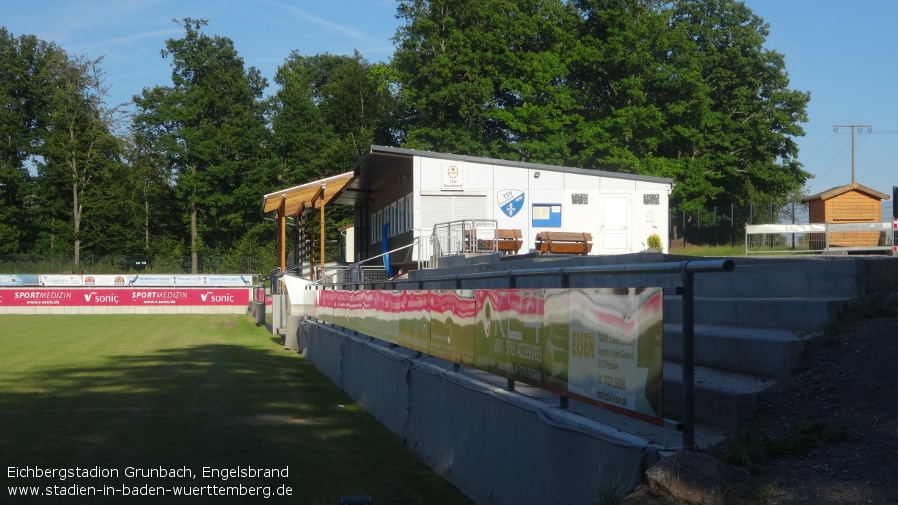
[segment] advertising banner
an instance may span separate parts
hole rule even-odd
[[[27,286],[39,286],[39,276],[35,274],[16,274],[14,275],[0,275],[0,286],[6,287]]]
[[[82,285],[82,280],[80,275],[67,274],[65,275],[40,275],[39,285],[44,286],[78,286]]]
[[[127,286],[128,278],[124,275],[83,275],[83,286]]]
[[[392,292],[395,301],[394,306],[397,310],[399,334],[403,343],[401,345],[414,350],[431,354],[431,329],[432,325],[431,316],[431,297],[428,291],[405,290]]]
[[[431,330],[430,347],[430,354],[462,365],[473,366],[474,330],[476,310],[475,290],[445,290],[445,291],[430,291],[430,326]]]
[[[129,275],[127,285],[132,286],[175,286],[175,275],[137,274],[134,275]]]
[[[476,321],[474,335],[474,356],[476,368],[514,380],[537,386],[541,386],[541,377],[543,345],[543,290],[476,290]]]
[[[225,287],[232,286],[236,287],[241,286],[250,286],[252,282],[251,278],[243,275],[174,275],[174,286],[210,286]]]
[[[548,290],[546,297],[546,324],[547,346],[544,385],[546,389],[564,391],[581,400],[604,403],[617,408],[636,412],[650,418],[661,418],[662,347],[662,294],[660,288],[645,289],[592,289]]]
[[[246,306],[249,302],[249,290],[236,288],[206,289],[148,289],[112,288],[108,289],[70,288],[37,288],[33,289],[0,289],[0,306],[145,306],[149,305],[156,306],[170,305],[183,306],[202,306],[211,305]]]
[[[0,275],[0,287],[31,286],[118,286],[122,287],[126,286],[209,287],[250,287],[253,282],[252,276],[242,275],[167,275],[135,274],[86,274],[82,275],[70,274],[34,274]]]
[[[602,289],[529,289],[406,291],[367,290],[357,291],[324,290],[318,293],[317,318],[405,347],[584,401],[622,411],[651,422],[659,422],[661,417],[662,351],[662,293],[660,288],[640,288]]]

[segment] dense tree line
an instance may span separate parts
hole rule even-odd
[[[101,59],[92,61],[29,35],[15,36],[0,27],[0,136],[0,255],[39,251],[69,253],[77,267],[81,254],[131,254],[152,257],[190,255],[192,271],[199,271],[199,256],[233,254],[271,241],[273,225],[259,216],[260,195],[345,171],[370,143],[667,177],[677,181],[671,202],[679,211],[744,201],[757,196],[784,198],[799,191],[809,176],[795,159],[810,94],[790,89],[782,55],[764,48],[768,26],[738,0],[397,0],[397,17],[403,21],[394,38],[396,49],[389,63],[369,63],[357,53],[351,56],[289,54],[276,72],[273,91],[257,69],[246,66],[230,38],[206,34],[206,20],[183,19],[184,36],[167,41],[161,55],[171,61],[171,84],[144,89],[127,107],[107,106]],[[337,215],[328,226],[336,237],[336,225],[351,214]]]

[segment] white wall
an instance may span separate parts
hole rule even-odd
[[[533,248],[537,232],[547,230],[591,233],[593,239],[593,254],[619,254],[645,250],[648,236],[656,232],[666,245],[668,237],[668,205],[669,185],[665,183],[550,170],[533,167],[521,167],[449,160],[416,156],[414,162],[415,182],[415,198],[414,221],[419,234],[429,236],[434,223],[465,219],[496,219],[498,228],[514,228],[523,230],[524,243],[521,252],[526,252]],[[541,207],[553,220],[534,225],[534,205],[553,205],[548,208]],[[645,205],[645,194],[657,195],[658,205]],[[434,206],[434,198],[446,197],[445,205]],[[509,199],[521,194],[525,198],[510,205]],[[549,226],[558,215],[556,210],[560,210],[559,226]],[[469,205],[468,197],[479,198],[477,205]],[[422,212],[422,199],[426,200],[429,209]]]

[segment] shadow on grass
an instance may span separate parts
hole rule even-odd
[[[94,358],[88,366],[33,369],[4,374],[0,387],[0,460],[3,468],[111,469],[118,475],[105,478],[7,478],[5,486],[73,486],[161,486],[170,491],[176,485],[205,486],[204,494],[217,492],[208,486],[269,486],[271,495],[290,487],[291,497],[231,496],[190,497],[189,503],[277,503],[338,504],[340,496],[360,494],[374,495],[377,503],[468,503],[457,490],[431,472],[391,434],[299,356],[267,345],[257,346],[213,343]],[[202,475],[204,469],[287,469],[287,475],[221,479]],[[194,478],[126,477],[127,469],[190,469]],[[86,496],[80,499],[66,498],[65,503],[93,503],[104,497]],[[59,497],[21,500],[25,503],[61,503]],[[106,498],[107,503],[120,502],[123,498]],[[9,488],[0,490],[0,496],[8,497]]]

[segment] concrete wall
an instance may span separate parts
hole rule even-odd
[[[623,494],[641,480],[644,470],[657,459],[660,447],[646,440],[562,409],[556,404],[516,391],[510,391],[488,374],[463,368],[455,371],[451,363],[431,357],[419,357],[413,352],[296,316],[287,325],[298,330],[297,345],[313,364],[397,436],[427,464],[478,504],[528,505],[595,503],[602,494],[616,490]]]

